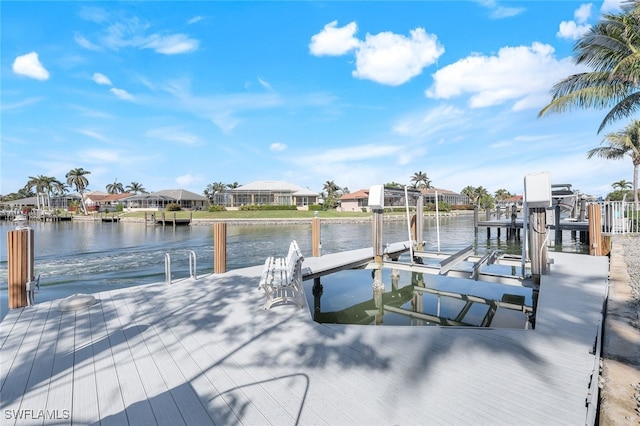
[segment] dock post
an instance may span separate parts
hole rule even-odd
[[[477,240],[478,232],[478,221],[479,223],[478,216],[478,207],[476,206],[474,206],[473,218],[474,220],[474,236]]]
[[[214,273],[226,273],[226,222],[216,222],[214,225]]]
[[[377,265],[381,267],[383,259],[383,215],[384,211],[381,209],[377,209],[373,211],[372,222],[372,241],[374,253],[374,260]]]
[[[486,219],[484,220],[489,221],[491,220],[491,211],[489,207],[488,206],[485,210]],[[489,226],[487,226],[487,239],[488,241],[491,237],[491,227]]]
[[[531,269],[533,283],[536,287],[540,285],[541,275],[547,274],[547,260],[546,233],[546,212],[545,208],[538,207],[529,209],[529,235],[530,247]]]
[[[508,240],[513,241],[517,240],[516,239],[516,225],[517,211],[517,207],[514,203],[511,208],[511,222],[508,234]]]
[[[317,212],[315,212],[315,216],[312,220],[312,257],[321,257],[321,226],[320,219],[317,215]]]
[[[412,237],[416,242],[416,250],[421,251],[423,250],[424,228],[424,201],[422,195],[420,195],[417,200],[416,208],[416,212],[411,221],[411,231]]]
[[[562,230],[560,224],[560,211],[561,209],[559,204],[558,203],[555,207],[554,215],[555,229],[555,245],[557,246],[561,246],[562,244]]]
[[[602,246],[601,242],[602,234],[601,213],[600,204],[588,204],[589,230],[589,254],[593,256],[602,256]]]
[[[28,305],[27,283],[33,282],[34,244],[34,238],[33,229],[25,226],[24,228],[13,230],[7,232],[7,255],[8,277],[8,299],[9,309],[20,308],[24,307]]]

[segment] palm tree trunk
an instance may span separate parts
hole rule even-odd
[[[639,209],[638,186],[638,171],[640,164],[640,162],[634,162],[634,171],[633,182],[634,200],[635,210],[638,211]]]

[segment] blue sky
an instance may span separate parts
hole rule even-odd
[[[387,182],[409,183],[414,172],[425,171],[435,187],[457,191],[469,185],[521,193],[525,174],[549,171],[553,183],[568,183],[590,195],[607,195],[613,182],[632,179],[631,161],[586,160],[586,151],[600,145],[604,134],[621,129],[628,121],[619,121],[596,134],[605,111],[589,110],[537,118],[538,111],[550,101],[549,90],[555,82],[581,70],[571,60],[572,48],[578,36],[597,21],[603,11],[617,11],[618,2],[536,1],[480,1],[340,2],[234,2],[48,2],[1,2],[1,194],[18,191],[32,175],[54,176],[62,181],[69,170],[80,167],[90,171],[88,189],[105,191],[106,184],[139,182],[149,191],[181,188],[200,193],[212,182],[245,184],[257,180],[284,180],[319,192],[328,179],[352,191]]]

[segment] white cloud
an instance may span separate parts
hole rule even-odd
[[[38,80],[43,81],[49,79],[49,73],[39,61],[38,53],[34,52],[29,52],[31,53],[16,57],[13,63],[13,69],[14,73]]]
[[[184,131],[177,127],[163,127],[150,130],[145,133],[145,136],[150,138],[174,142],[186,145],[198,145],[202,143],[202,139],[198,136]]]
[[[356,69],[353,73],[354,77],[373,80],[379,83],[396,86],[404,83],[421,73],[423,68],[432,64],[444,53],[444,47],[438,41],[436,36],[427,34],[424,29],[418,28],[410,32],[410,38],[389,32],[385,32],[374,35],[367,34],[365,41],[361,44],[356,53]]]
[[[204,178],[200,175],[194,176],[190,174],[186,174],[178,177],[175,180],[176,184],[180,187],[189,187],[195,184],[199,183],[204,182]]]
[[[111,87],[112,83],[108,77],[103,74],[95,72],[92,77],[93,81],[100,85],[107,85]]]
[[[337,27],[337,21],[333,21],[324,26],[323,30],[319,33],[312,36],[309,46],[310,53],[315,56],[322,56],[326,55],[335,56],[340,56],[357,47],[360,41],[353,36],[357,31],[357,24],[352,22],[342,27]]]
[[[269,91],[271,91],[273,90],[271,85],[265,80],[261,79],[263,78],[258,78],[258,81],[261,86],[265,89]]]
[[[572,40],[577,40],[585,34],[591,27],[591,25],[586,23],[591,15],[592,3],[582,4],[574,13],[574,21],[562,21],[559,26],[559,30],[556,35],[557,37]]]
[[[591,14],[592,4],[590,3],[585,3],[587,4],[582,4],[574,13],[574,17],[576,21],[579,25],[584,23],[590,18]]]
[[[95,131],[86,129],[76,129],[77,132],[92,138],[100,141],[107,142],[108,140],[105,136]]]
[[[625,0],[605,0],[601,6],[600,10],[603,13],[619,12],[621,9],[621,5]]]
[[[286,150],[287,147],[286,144],[278,142],[274,143],[272,143],[269,148],[271,151],[278,152]]]
[[[97,51],[101,51],[102,49],[101,47],[91,42],[81,35],[76,33],[74,37],[75,42],[82,47],[88,50]]]
[[[478,0],[478,3],[484,7],[490,10],[490,17],[494,19],[500,19],[507,18],[518,15],[524,13],[526,9],[519,7],[508,7],[500,5],[494,0]]]
[[[399,135],[406,136],[423,136],[436,133],[445,129],[461,129],[468,120],[468,113],[461,109],[448,105],[441,105],[427,111],[409,114],[399,119],[392,127],[393,132]]]
[[[338,56],[354,51],[356,58],[356,69],[351,73],[356,78],[372,80],[379,83],[394,86],[402,84],[421,73],[424,68],[434,63],[444,52],[444,47],[439,43],[435,35],[427,34],[423,28],[411,29],[409,37],[391,32],[383,32],[373,35],[367,34],[363,42],[354,37],[357,30],[356,22],[352,22],[343,27],[337,28],[337,20],[325,25],[321,32],[313,36],[309,45],[310,53],[316,56],[331,55]]]
[[[493,106],[510,101],[514,102],[512,109],[517,110],[542,106],[548,101],[548,92],[555,82],[567,76],[580,71],[569,58],[558,60],[554,57],[554,48],[548,45],[535,42],[530,46],[507,47],[501,48],[497,55],[491,56],[474,55],[460,60],[439,70],[433,74],[434,84],[424,92],[428,98],[447,99],[470,93],[469,105],[474,108]]]
[[[187,21],[188,24],[191,25],[200,22],[203,18],[202,16],[195,16]]]
[[[558,38],[573,40],[577,40],[581,38],[592,26],[589,24],[578,25],[575,21],[562,21],[559,25],[559,29],[556,34]]]
[[[116,88],[111,88],[110,90],[114,95],[120,99],[125,100],[132,100],[135,98],[130,94],[126,91],[127,90]]]
[[[146,39],[144,42],[140,43],[140,46],[146,48],[150,48],[154,50],[158,53],[169,55],[179,54],[192,52],[197,50],[199,46],[199,41],[191,38],[184,34],[175,34],[168,36],[163,36],[155,34]]]
[[[75,34],[75,40],[79,45],[92,50],[99,50],[103,46],[112,50],[118,50],[122,48],[152,49],[159,54],[172,55],[193,52],[199,48],[199,40],[194,39],[185,34],[174,34],[163,32],[150,33],[151,24],[136,17],[122,18],[111,14],[100,8],[85,8],[80,15],[85,19],[104,26],[97,45],[80,34]]]

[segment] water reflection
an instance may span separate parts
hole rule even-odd
[[[521,287],[383,268],[382,270],[345,270],[304,282],[305,294],[314,320],[321,323],[371,325],[454,326],[510,328],[529,328],[529,315],[532,311],[532,292],[530,288]]]

